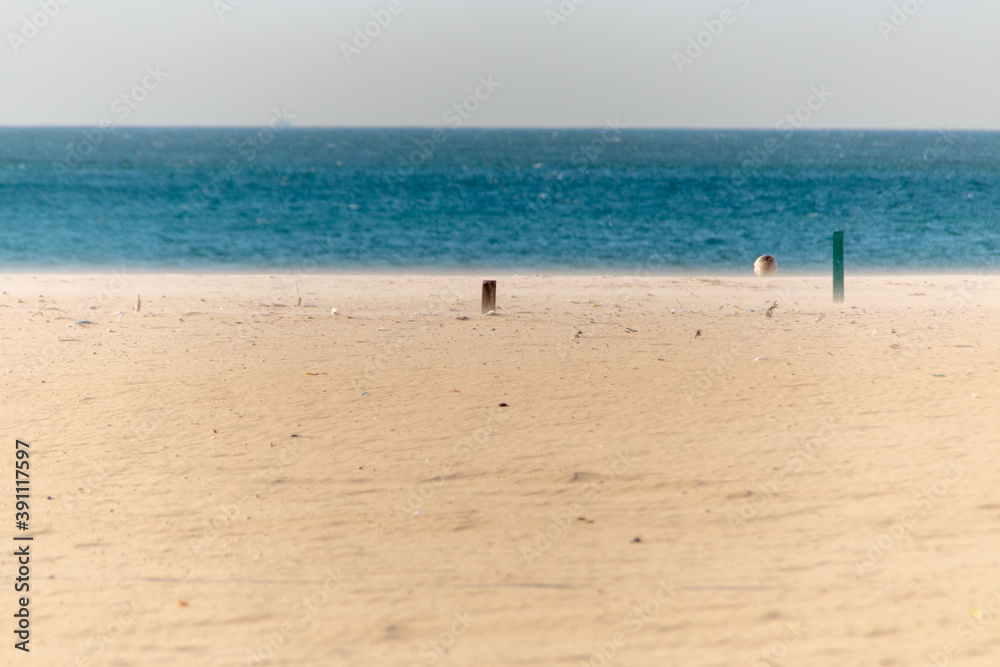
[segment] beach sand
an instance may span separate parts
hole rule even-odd
[[[167,275],[5,275],[0,303],[0,375],[4,377],[2,574],[3,664],[68,665],[685,665],[996,665],[1000,654],[1000,365],[1000,279],[969,276],[848,276],[846,304],[832,304],[830,277],[722,278],[511,276]],[[31,444],[30,658],[15,651],[14,439]],[[480,316],[479,289],[483,278],[498,279],[498,316]]]

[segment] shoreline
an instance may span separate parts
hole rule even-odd
[[[111,270],[105,273],[0,273],[0,284],[8,296],[45,290],[49,292],[31,298],[101,299],[121,304],[142,295],[155,299],[161,291],[181,299],[210,293],[242,294],[248,298],[266,298],[285,307],[295,305],[299,297],[318,302],[345,298],[360,304],[362,296],[377,296],[383,301],[395,298],[428,298],[445,290],[454,294],[453,299],[477,306],[482,282],[486,279],[498,280],[499,306],[504,308],[504,299],[524,291],[525,296],[585,300],[602,294],[609,297],[685,299],[684,288],[725,288],[741,300],[765,294],[793,301],[800,299],[816,307],[828,300],[831,308],[839,306],[832,301],[832,279],[825,275],[781,275],[772,278],[720,275],[505,274],[500,272],[437,274],[389,273],[130,273]],[[849,276],[846,280],[847,301],[840,307],[867,304],[888,308],[915,305],[900,297],[922,296],[935,303],[948,306],[949,295],[958,292],[990,305],[1000,305],[996,294],[1000,288],[1000,274],[955,274],[885,274]],[[927,291],[912,291],[905,288],[919,288]]]
[[[756,278],[751,263],[748,268],[726,271],[707,269],[700,271],[683,270],[655,272],[648,272],[641,266],[632,271],[609,269],[583,269],[579,270],[507,267],[478,269],[464,268],[451,270],[439,267],[425,269],[413,268],[388,269],[374,268],[369,270],[325,268],[306,272],[295,272],[293,267],[284,266],[269,270],[264,267],[248,267],[244,269],[225,267],[218,268],[208,267],[186,269],[165,267],[161,269],[146,267],[112,266],[103,267],[61,268],[29,267],[21,270],[8,267],[0,271],[0,276],[37,275],[83,275],[122,272],[137,275],[189,275],[193,274],[216,275],[293,275],[297,273],[312,275],[412,275],[416,276],[453,275],[477,275],[481,273],[526,276],[531,275],[629,277],[641,271],[645,276],[657,278],[736,277]],[[846,277],[915,276],[957,276],[980,275],[988,268],[996,268],[995,274],[1000,276],[1000,263],[991,267],[976,267],[929,269],[922,271],[902,270],[852,269]],[[771,279],[821,277],[830,276],[830,267],[814,270],[790,271],[779,264],[781,273]]]

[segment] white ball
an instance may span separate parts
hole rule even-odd
[[[757,277],[767,277],[775,275],[777,272],[777,261],[772,255],[762,255],[754,262],[754,272]]]

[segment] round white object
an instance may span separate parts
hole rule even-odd
[[[754,272],[757,277],[769,277],[775,275],[777,272],[777,261],[772,255],[762,255],[754,262]]]

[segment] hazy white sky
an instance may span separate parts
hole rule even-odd
[[[942,128],[1000,129],[1000,2],[993,0],[444,0],[4,0],[0,6],[0,125],[97,125],[103,121],[131,125],[264,125],[278,108],[286,110],[295,126],[600,126],[613,117],[630,127],[772,127],[787,114],[796,114],[803,127]],[[370,24],[371,43],[354,39],[375,17],[387,25]],[[699,36],[705,47],[687,49]]]

